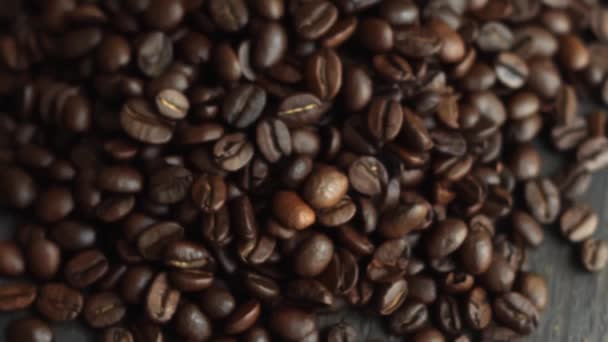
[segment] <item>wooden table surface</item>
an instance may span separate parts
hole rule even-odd
[[[548,280],[551,296],[549,307],[544,313],[539,330],[523,341],[542,342],[608,342],[608,270],[599,274],[588,274],[581,269],[577,259],[578,248],[570,245],[559,236],[557,227],[552,226],[545,229],[545,243],[537,249],[531,251],[532,270],[544,275]],[[352,312],[324,316],[320,320],[320,325],[325,326],[344,320],[356,326],[362,335],[361,341],[399,341],[403,339],[387,337],[383,323],[371,315]],[[600,215],[600,224],[596,237],[608,238],[608,170],[594,175],[592,185],[582,200],[591,204]],[[78,324],[59,324],[53,327],[56,333],[55,342],[95,341],[93,334]],[[0,239],[10,238],[15,222],[6,211],[0,213]],[[544,170],[548,175],[562,162],[554,154],[544,153]],[[25,315],[24,312],[14,314],[0,314],[0,331],[4,331],[6,325],[11,319]],[[0,341],[4,341],[4,334],[0,334]]]

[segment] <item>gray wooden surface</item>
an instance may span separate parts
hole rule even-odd
[[[608,271],[594,275],[582,271],[577,260],[577,248],[568,244],[559,235],[556,227],[547,227],[545,243],[536,250],[531,251],[532,269],[546,277],[550,287],[551,295],[550,306],[542,317],[542,321],[539,331],[523,341],[544,342],[608,342]],[[384,325],[371,315],[362,313],[347,312],[321,318],[320,323],[324,326],[344,320],[356,326],[362,334],[362,341],[398,341],[402,339],[386,337]],[[582,200],[591,204],[598,212],[601,219],[600,227],[596,236],[608,239],[608,170],[595,175],[590,190]],[[95,341],[94,335],[79,324],[59,324],[54,326],[56,334],[55,342]],[[10,238],[15,222],[7,212],[0,212],[0,239]],[[545,172],[550,173],[560,163],[554,154],[545,154]],[[7,323],[13,318],[22,316],[26,313],[0,314],[0,331],[4,331]],[[4,341],[4,334],[1,334],[0,341]]]

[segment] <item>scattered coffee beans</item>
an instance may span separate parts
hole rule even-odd
[[[385,320],[387,332],[413,342],[513,341],[542,325],[541,312],[549,308],[549,283],[527,267],[528,248],[541,245],[551,224],[567,241],[578,245],[582,267],[595,273],[608,266],[608,242],[595,238],[601,216],[578,198],[590,187],[591,173],[608,167],[607,114],[596,110],[583,118],[580,94],[608,104],[608,9],[597,1],[529,0],[414,1],[410,0],[170,0],[80,1],[25,2],[10,16],[0,15],[0,204],[22,219],[13,240],[0,241],[0,277],[28,277],[32,282],[9,280],[0,284],[0,312],[34,308],[40,317],[15,319],[5,331],[6,340],[50,342],[54,339],[51,323],[80,319],[99,333],[101,341],[126,342],[162,341],[172,335],[187,341],[303,341],[355,342],[369,338],[345,320],[329,328],[317,322],[316,315],[339,310],[368,310]],[[536,139],[546,132],[554,149],[573,156],[573,162],[552,176],[547,174]]]

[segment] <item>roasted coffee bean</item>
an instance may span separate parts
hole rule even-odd
[[[306,64],[304,77],[310,90],[320,99],[325,101],[333,99],[338,93],[342,85],[342,62],[336,53],[330,49],[324,49],[309,57]]]
[[[170,119],[175,120],[179,120],[185,118],[190,108],[190,104],[188,100],[183,93],[173,89],[166,89],[161,91],[157,94],[155,98],[156,106],[160,114]]]
[[[598,272],[605,268],[608,263],[608,242],[604,240],[598,240],[593,238],[587,240],[582,243],[581,248],[581,255],[580,259],[583,266],[587,271],[592,272]]]
[[[171,320],[176,311],[180,297],[180,292],[172,288],[166,273],[159,273],[154,279],[150,285],[145,301],[145,308],[148,318],[157,323],[163,323]]]
[[[398,102],[383,97],[379,97],[372,100],[367,116],[367,121],[370,133],[375,138],[380,141],[389,141],[394,139],[399,134],[403,121],[403,112],[401,107]]]
[[[22,275],[25,271],[26,265],[26,260],[24,255],[21,249],[15,242],[11,241],[0,241],[0,275],[7,277],[14,277]]]
[[[467,226],[465,222],[457,219],[447,219],[438,223],[431,234],[427,243],[427,253],[432,259],[442,258],[457,250],[464,242],[467,236]]]
[[[440,328],[448,334],[451,335],[456,335],[462,332],[463,326],[462,318],[460,312],[458,303],[455,298],[448,296],[444,296],[439,298],[437,305],[437,318]]]
[[[104,328],[113,325],[122,320],[122,319],[126,313],[126,307],[120,298],[115,294],[111,292],[103,292],[94,294],[87,298],[83,312],[85,319],[89,325],[95,328]]]
[[[204,246],[192,242],[182,241],[173,241],[165,246],[163,259],[165,264],[172,267],[185,269],[192,268],[203,268],[211,266],[214,262],[214,261],[210,253],[206,250]]]
[[[383,164],[375,158],[371,157],[361,157],[353,162],[350,166],[349,171],[349,177],[350,183],[356,191],[366,195],[372,196],[380,194],[388,181],[388,174]]]
[[[219,210],[224,204],[227,198],[227,190],[225,182],[222,178],[216,175],[203,174],[192,184],[192,199],[195,205],[199,207],[204,212],[211,212]]]
[[[298,7],[294,15],[294,20],[293,24],[297,33],[303,38],[313,40],[318,38],[328,31],[335,22],[338,16],[337,8],[330,1],[320,1],[318,2],[306,2]]]
[[[391,315],[390,320],[390,329],[393,334],[400,335],[410,334],[419,330],[428,322],[429,318],[428,310],[425,304],[414,301],[406,301],[396,312]]]
[[[325,235],[320,233],[315,233],[301,243],[295,252],[293,259],[293,270],[299,275],[305,277],[313,277],[322,273],[331,260],[334,252],[334,244],[331,239]]]
[[[31,306],[37,298],[37,290],[34,285],[27,283],[7,283],[0,286],[0,311],[13,311],[25,309]]]
[[[49,240],[43,239],[39,239],[31,242],[27,247],[26,253],[28,270],[33,277],[42,280],[50,280],[56,275],[60,268],[61,260],[61,252],[58,245]]]
[[[39,313],[49,320],[57,322],[74,320],[79,316],[83,308],[84,301],[83,296],[79,291],[72,289],[61,283],[48,283],[41,287],[36,303],[36,307]]]
[[[250,300],[236,307],[235,309],[226,320],[224,328],[224,331],[229,334],[238,334],[244,332],[255,324],[260,314],[260,308],[261,304],[256,300]]]
[[[305,311],[291,307],[281,307],[274,310],[271,314],[269,320],[269,325],[278,337],[287,341],[305,340],[309,336],[317,334],[316,328],[317,330],[316,322],[313,315]]]
[[[180,202],[186,197],[191,185],[193,181],[193,176],[190,170],[180,166],[167,166],[156,170],[152,173],[149,179],[149,195],[152,200],[160,204],[172,204]]]
[[[184,228],[178,224],[173,222],[168,221],[166,222],[160,222],[149,227],[141,233],[137,239],[137,247],[140,254],[145,258],[151,260],[156,260],[161,258],[165,247],[170,243],[181,239],[184,234]]]
[[[307,205],[295,192],[282,191],[275,194],[273,198],[272,205],[273,213],[278,222],[288,228],[299,230],[305,229],[312,225],[316,220],[316,215],[312,208]]]
[[[278,110],[276,115],[286,123],[290,127],[300,126],[304,125],[317,123],[326,110],[322,102],[315,95],[307,93],[298,93],[283,99],[279,105]]]
[[[568,150],[577,147],[587,136],[587,123],[582,117],[575,117],[571,123],[555,125],[551,131],[551,135],[553,143],[558,150]],[[594,141],[592,139],[588,141]]]
[[[233,134],[226,135],[216,142],[213,148],[213,154],[215,162],[224,170],[233,172],[242,168],[250,162],[254,154],[254,148],[243,133],[235,133]]]
[[[278,161],[283,157],[287,157],[291,155],[292,151],[292,139],[290,131],[283,121],[279,119],[267,119],[269,120],[260,121],[256,128],[256,142],[260,151],[269,162],[274,163]]]
[[[492,261],[488,269],[481,277],[482,282],[489,291],[500,293],[510,291],[516,278],[516,269],[504,259],[504,257],[495,252]]]
[[[197,305],[185,301],[181,302],[174,317],[175,327],[176,333],[181,337],[189,340],[198,341],[202,341],[211,337],[213,332],[212,324],[205,314],[201,311]]]
[[[441,38],[438,36],[436,32],[428,28],[422,27],[412,27],[414,26],[398,30],[394,34],[394,45],[397,51],[408,57],[426,57],[431,56],[439,52],[442,46]]]
[[[228,3],[220,0],[212,0],[214,1],[209,1],[207,5],[211,16],[215,24],[221,29],[228,32],[234,32],[243,28],[249,21],[249,13],[248,8],[245,2],[241,0],[230,0]]]
[[[101,338],[101,341],[106,342],[113,342],[117,341],[122,342],[134,342],[134,338],[132,334],[128,329],[119,326],[116,326],[105,329]]]
[[[572,242],[580,242],[589,238],[594,234],[597,228],[599,220],[598,216],[590,205],[582,203],[577,203],[563,211],[560,220],[560,226],[562,235]]]
[[[420,229],[425,225],[430,208],[422,203],[414,203],[410,204],[400,204],[392,208],[390,208],[383,213],[378,228],[380,234],[387,238],[400,238],[404,236],[408,233],[415,230]]]
[[[415,342],[444,342],[446,341],[444,335],[438,330],[434,328],[423,328],[422,330],[413,335],[412,341]]]
[[[547,284],[545,280],[539,275],[534,273],[529,272],[525,272],[520,274],[517,283],[516,287],[517,291],[526,297],[537,309],[541,311],[545,309],[548,303],[549,297]]]
[[[109,266],[107,258],[99,250],[93,249],[91,250],[84,251],[71,258],[65,265],[65,277],[69,284],[75,288],[82,288],[87,287],[96,282],[104,276],[108,270]]]
[[[236,301],[232,294],[226,289],[218,287],[211,287],[201,293],[199,302],[203,311],[213,319],[223,319],[230,315],[236,307]]]
[[[561,202],[558,190],[552,181],[545,178],[535,180],[531,180],[525,183],[524,192],[525,200],[532,215],[541,223],[546,224],[554,222],[559,214],[561,206]]]
[[[333,307],[335,299],[333,293],[320,282],[316,280],[303,278],[290,281],[287,290],[287,295],[292,299],[307,305],[314,305],[322,307]]]
[[[464,310],[464,316],[469,327],[475,330],[483,330],[490,324],[492,317],[492,308],[486,291],[480,287],[475,287],[468,295],[465,301]]]
[[[173,59],[173,45],[168,37],[164,34],[160,32],[147,34],[140,43],[137,54],[137,64],[141,72],[150,77],[157,77],[166,69]]]
[[[584,165],[584,166],[588,171],[593,172],[606,168],[608,165],[608,138],[602,136],[598,137],[590,138],[580,144],[577,150],[577,160]]]
[[[519,210],[517,210],[512,213],[512,224],[514,232],[520,237],[529,245],[533,247],[537,247],[543,242],[544,238],[544,234],[542,228],[538,222],[531,216],[526,212]]]
[[[120,116],[120,120],[123,130],[133,138],[139,141],[152,144],[163,144],[168,142],[173,137],[173,126],[171,122],[167,121],[156,114],[152,108],[145,100],[138,98],[134,98],[127,101],[123,107]]]
[[[51,342],[53,339],[53,332],[47,323],[39,319],[33,318],[20,318],[11,322],[6,329],[6,338],[8,342],[15,342],[19,341],[28,342]]]
[[[39,195],[36,207],[36,214],[40,220],[47,223],[60,221],[62,219],[72,212],[75,206],[73,195],[66,187],[52,187]]]
[[[390,283],[381,285],[376,289],[375,294],[376,309],[379,314],[385,316],[390,315],[400,308],[407,297],[408,290],[407,289],[407,283],[403,278]]]
[[[507,326],[522,334],[528,334],[534,330],[539,324],[539,315],[538,311],[528,299],[522,295],[516,292],[509,292],[496,299],[493,305],[494,311],[496,318]]]
[[[344,68],[343,77],[343,84],[341,92],[345,109],[351,112],[355,112],[363,109],[371,100],[373,92],[373,83],[368,73],[362,68],[358,66],[348,66]]]
[[[261,114],[266,104],[267,96],[264,90],[254,85],[246,84],[236,88],[225,96],[222,114],[227,123],[236,127],[237,128],[244,128],[255,122]]]
[[[24,208],[29,206],[37,197],[37,189],[36,184],[29,174],[24,170],[15,166],[8,166],[0,168],[0,185],[3,190],[0,194],[0,203],[16,208]]]
[[[214,280],[214,274],[209,271],[194,269],[176,269],[169,272],[169,278],[171,283],[175,288],[177,290],[184,292],[199,292],[211,286]]]
[[[319,210],[317,214],[318,222],[325,226],[332,227],[336,227],[345,224],[351,220],[356,214],[357,208],[354,202],[347,196],[345,196],[333,207]]]

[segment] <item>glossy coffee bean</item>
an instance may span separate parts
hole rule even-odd
[[[539,315],[538,311],[528,299],[522,295],[516,292],[510,292],[503,295],[495,300],[493,306],[496,318],[507,326],[522,334],[527,334],[534,330],[539,323]]]
[[[457,219],[446,219],[446,220],[439,222],[431,234],[427,243],[427,254],[432,258],[442,258],[457,250],[464,242],[467,236],[467,227],[465,222]]]
[[[321,274],[330,262],[334,252],[334,244],[325,234],[315,233],[301,243],[295,252],[293,259],[293,270],[298,274],[305,277],[313,277]]]
[[[557,219],[561,206],[560,196],[559,195],[558,190],[554,183],[548,179],[544,178],[536,180],[531,180],[525,183],[524,192],[525,200],[531,213],[539,222],[544,224],[551,223]]]
[[[592,272],[598,272],[605,268],[608,264],[608,242],[604,240],[600,240],[591,238],[583,242],[581,246],[580,259],[583,266],[587,271]]]
[[[37,298],[37,290],[35,286],[31,284],[22,282],[15,283],[8,283],[0,286],[0,311],[13,311],[25,309],[31,306]]]
[[[166,273],[159,273],[154,279],[150,285],[145,300],[145,308],[148,318],[155,322],[162,323],[169,321],[175,313],[180,299],[180,292],[172,288]]]
[[[107,273],[109,266],[106,256],[98,250],[92,249],[80,253],[71,258],[65,265],[65,275],[66,279],[71,286],[75,288],[82,288],[87,287],[98,281]]]
[[[235,309],[228,317],[225,322],[224,331],[229,334],[238,334],[243,332],[247,330],[253,326],[256,322],[260,314],[261,306],[260,302],[256,300],[251,300],[239,305]]]
[[[577,203],[564,210],[560,219],[560,226],[562,235],[572,242],[580,242],[589,238],[594,234],[597,228],[599,219],[598,216],[590,205],[582,203]]]
[[[101,328],[113,325],[122,320],[122,319],[126,313],[126,307],[119,296],[111,292],[103,292],[94,294],[88,297],[84,306],[83,314],[85,319],[89,325],[95,328]]]
[[[468,295],[465,301],[464,310],[464,316],[469,327],[475,330],[481,330],[486,328],[490,324],[492,317],[492,307],[486,291],[480,287],[475,287]]]
[[[284,307],[273,310],[269,319],[269,325],[278,337],[289,341],[302,340],[311,335],[316,333],[317,326],[313,315],[305,311],[291,307]]]
[[[539,246],[543,242],[544,238],[544,234],[541,226],[534,218],[524,211],[517,210],[512,213],[512,221],[514,232],[520,237],[529,245],[534,247]]]
[[[41,280],[50,280],[56,275],[59,270],[61,262],[61,252],[57,244],[49,240],[41,239],[32,242],[27,248],[26,254],[28,269],[29,273],[34,277]]]
[[[11,241],[0,241],[0,275],[7,277],[13,277],[22,275],[25,271],[26,265],[26,260],[24,254],[19,246],[15,242]]]
[[[5,332],[7,341],[12,342],[22,341],[27,342],[52,342],[54,335],[52,330],[47,323],[39,319],[33,318],[22,318],[10,322]]]
[[[202,341],[207,339],[212,336],[213,330],[212,323],[209,319],[200,309],[197,305],[187,302],[181,302],[178,308],[174,318],[176,333],[183,338],[194,341]]]
[[[232,313],[236,306],[236,301],[232,294],[226,289],[218,287],[210,287],[201,294],[199,302],[203,311],[213,319],[221,319],[226,317]]]
[[[25,170],[17,167],[3,167],[0,171],[0,184],[3,190],[0,196],[0,200],[2,204],[17,208],[24,208],[29,206],[37,198],[37,188],[35,182]]]
[[[82,312],[84,304],[84,299],[82,293],[67,286],[61,283],[48,283],[41,287],[36,303],[36,307],[38,312],[47,319],[54,322],[69,321],[76,319]]]
[[[529,272],[520,273],[516,286],[517,291],[526,297],[538,310],[542,311],[547,307],[549,300],[548,286],[544,278],[537,274]]]

